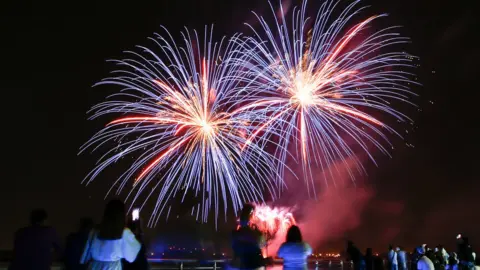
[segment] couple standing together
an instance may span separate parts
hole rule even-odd
[[[262,233],[258,230],[249,225],[255,209],[253,205],[247,204],[242,210],[240,216],[240,227],[232,233],[232,241],[233,257],[231,262],[229,268],[233,270],[240,269],[244,270],[249,269],[264,269],[266,265],[270,263],[271,259],[263,257],[261,249],[267,244]],[[281,245],[277,255],[284,260],[283,265],[284,269],[307,269],[307,258],[312,253],[312,249],[307,243],[303,242],[300,228],[294,225],[289,228],[287,233],[286,242]]]

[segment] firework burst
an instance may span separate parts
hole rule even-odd
[[[277,233],[286,233],[290,226],[297,224],[290,208],[282,207],[271,207],[265,204],[256,205],[252,218],[251,224],[266,235],[268,240],[272,240]]]
[[[411,74],[401,70],[411,67],[411,57],[403,52],[388,51],[397,45],[407,43],[408,39],[400,36],[393,27],[377,30],[367,29],[373,21],[386,15],[373,16],[352,25],[353,18],[364,8],[357,8],[359,1],[355,1],[342,10],[338,6],[340,2],[330,1],[323,2],[314,20],[309,19],[306,14],[307,1],[303,1],[302,7],[293,9],[291,21],[286,19],[284,12],[280,4],[280,15],[271,27],[262,16],[257,15],[260,25],[260,29],[250,26],[255,34],[242,46],[249,58],[244,58],[245,73],[244,78],[246,86],[241,89],[258,99],[248,107],[266,119],[247,139],[247,145],[256,140],[279,140],[276,155],[284,164],[289,154],[289,142],[296,144],[297,153],[290,154],[296,159],[300,159],[308,190],[314,190],[314,179],[311,168],[312,164],[333,175],[331,164],[338,160],[355,159],[358,172],[363,174],[365,170],[353,151],[351,142],[355,142],[374,161],[369,149],[370,144],[388,155],[386,144],[391,146],[385,133],[399,134],[380,119],[377,114],[394,116],[398,121],[410,121],[405,115],[390,107],[391,102],[395,100],[412,104],[408,99],[412,94],[409,88]],[[353,170],[348,171],[353,180],[355,175]],[[270,5],[274,14],[274,7]]]
[[[163,212],[170,212],[169,200],[176,196],[181,196],[183,200],[188,191],[194,191],[201,201],[196,208],[198,218],[199,214],[205,222],[210,209],[214,205],[216,221],[219,213],[219,206],[223,203],[225,215],[230,205],[236,212],[246,201],[263,201],[263,192],[268,191],[275,197],[275,187],[281,184],[275,174],[273,157],[264,151],[262,147],[250,143],[248,148],[243,147],[253,132],[248,118],[242,112],[248,98],[234,91],[240,81],[238,77],[242,68],[234,63],[246,56],[235,48],[239,45],[231,40],[216,43],[212,41],[212,33],[205,28],[205,38],[202,42],[195,31],[182,33],[184,47],[179,47],[165,28],[165,37],[157,34],[151,40],[162,54],[158,55],[151,49],[139,46],[139,52],[126,52],[133,57],[115,62],[120,68],[109,77],[96,85],[115,85],[123,88],[120,93],[111,96],[109,100],[93,107],[94,118],[110,114],[121,115],[94,136],[82,147],[81,151],[91,148],[95,150],[108,143],[114,145],[103,155],[95,169],[84,179],[88,184],[109,166],[126,156],[135,157],[129,167],[116,181],[109,192],[116,188],[117,194],[128,185],[129,192],[127,198],[132,200],[132,206],[142,193],[147,193],[142,208],[152,195],[157,194],[156,203],[148,225],[156,224]]]

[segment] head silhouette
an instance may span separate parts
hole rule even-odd
[[[32,225],[43,225],[47,219],[48,217],[46,210],[42,209],[35,209],[31,212],[30,217],[30,221]]]
[[[103,218],[99,228],[98,239],[110,240],[119,239],[123,236],[123,231],[125,228],[125,205],[121,200],[115,199],[107,203],[104,212]]]
[[[293,243],[298,243],[303,241],[302,237],[301,232],[298,226],[294,225],[292,225],[289,229],[287,233],[286,240],[286,242]]]
[[[240,225],[243,226],[247,226],[251,219],[254,212],[255,208],[252,204],[245,204],[240,214]]]
[[[422,255],[425,254],[426,251],[424,246],[420,246],[416,248],[416,251],[417,253]]]

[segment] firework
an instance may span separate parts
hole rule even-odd
[[[271,207],[267,205],[264,204],[260,205],[256,205],[250,224],[255,227],[266,235],[268,241],[274,239],[277,233],[281,233],[285,234],[291,225],[296,225],[296,222],[294,218],[290,208],[282,207]]]
[[[411,74],[401,70],[412,66],[411,61],[412,57],[402,52],[388,51],[398,45],[407,43],[408,39],[397,34],[394,27],[376,30],[367,27],[375,20],[386,15],[372,16],[356,24],[352,23],[354,16],[363,8],[357,8],[359,1],[353,2],[344,9],[338,8],[339,2],[331,1],[323,2],[314,20],[306,18],[307,1],[303,1],[302,7],[293,9],[291,21],[286,19],[284,12],[280,4],[280,18],[275,18],[274,23],[271,27],[262,16],[256,14],[260,24],[260,29],[250,26],[255,34],[242,46],[249,58],[244,60],[245,72],[243,78],[246,84],[243,90],[258,98],[248,106],[259,115],[264,115],[265,122],[258,125],[256,129],[247,139],[247,144],[260,140],[279,140],[276,155],[284,164],[289,155],[288,147],[290,142],[296,145],[296,152],[291,155],[300,159],[307,188],[315,192],[311,164],[334,175],[335,166],[328,166],[337,160],[355,159],[355,166],[360,174],[365,170],[353,151],[351,142],[362,148],[375,163],[368,147],[372,145],[388,155],[386,144],[390,145],[386,133],[392,133],[401,136],[379,118],[379,114],[392,116],[399,121],[410,121],[408,117],[389,106],[395,100],[412,104],[408,99],[412,95],[409,88]],[[354,170],[349,169],[348,172],[354,181]],[[274,7],[270,6],[275,15]]]
[[[205,40],[200,40],[196,31],[182,33],[184,47],[179,47],[165,28],[165,37],[157,34],[151,40],[161,54],[157,54],[153,49],[139,46],[139,52],[126,52],[132,57],[115,62],[120,68],[109,77],[96,85],[113,85],[122,87],[122,91],[112,96],[109,100],[93,107],[93,119],[110,113],[118,116],[86,143],[80,151],[91,148],[95,150],[111,145],[97,165],[85,180],[88,184],[109,166],[126,156],[134,158],[128,168],[111,187],[109,194],[114,188],[118,194],[127,186],[128,192],[127,200],[132,199],[132,206],[141,195],[145,195],[142,206],[155,194],[157,198],[149,225],[156,224],[163,212],[170,212],[169,200],[176,196],[181,196],[183,201],[188,191],[193,191],[201,200],[196,210],[205,222],[213,205],[216,218],[219,213],[219,207],[223,203],[225,213],[230,205],[236,212],[246,201],[263,201],[263,192],[268,191],[275,197],[275,187],[281,184],[273,169],[275,160],[259,146],[251,143],[246,149],[247,139],[253,132],[248,113],[242,114],[242,107],[249,103],[248,97],[236,92],[241,66],[236,65],[244,56],[236,48],[239,43],[223,39],[218,43],[212,41],[212,32],[205,28]]]

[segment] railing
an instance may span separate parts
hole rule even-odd
[[[178,269],[182,270],[187,269],[221,269],[222,267],[228,260],[223,259],[215,260],[203,260],[205,261],[194,259],[149,259],[150,264],[151,266],[151,270],[158,269]],[[171,265],[165,265],[169,263]]]
[[[211,260],[183,259],[148,259],[151,270],[174,270],[211,269],[215,270],[224,268],[225,264],[230,260],[225,259]],[[353,269],[353,261],[345,261],[336,259],[330,260],[308,259],[309,269],[334,269],[332,268],[341,269]],[[283,260],[279,259],[274,259],[274,265],[266,268],[273,270],[281,269]],[[63,270],[64,268],[61,263],[56,263],[51,268],[51,270]],[[8,263],[0,263],[0,270],[8,270]],[[479,265],[475,269],[480,270]]]
[[[229,261],[227,259],[209,260],[185,259],[157,259],[153,258],[148,260],[150,263],[150,270],[183,270],[190,269],[211,269],[215,270],[224,268],[225,264]],[[354,264],[351,262],[344,263],[342,260],[327,260],[309,259],[309,268],[319,269],[317,268],[351,268]],[[52,266],[51,270],[60,270],[64,269],[62,264],[57,263]],[[8,270],[8,263],[0,263],[0,270]],[[274,262],[277,266],[282,265],[280,264],[284,261],[280,259],[275,259]],[[274,265],[272,268],[276,268]]]

